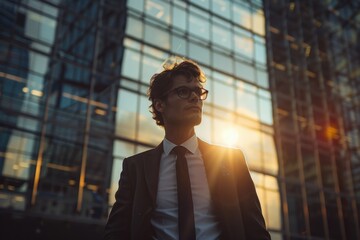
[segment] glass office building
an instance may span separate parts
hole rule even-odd
[[[278,152],[280,186],[282,205],[283,232],[287,239],[359,239],[359,159],[359,125],[360,121],[359,98],[360,75],[359,70],[360,51],[359,38],[360,18],[359,14],[360,5],[358,1],[273,1],[265,1],[265,13],[267,20],[267,36],[270,84],[273,100],[275,136]]]
[[[261,1],[173,1],[151,0],[144,1],[130,0],[127,4],[127,24],[124,42],[125,48],[117,104],[113,170],[111,184],[110,204],[114,201],[113,196],[116,189],[124,157],[143,151],[158,145],[162,141],[164,134],[162,129],[156,125],[149,111],[149,103],[146,94],[150,79],[154,73],[162,70],[162,65],[172,60],[174,56],[189,58],[195,60],[205,72],[207,79],[206,87],[210,92],[208,99],[204,103],[204,112],[203,123],[197,129],[197,136],[212,143],[242,148],[245,153],[262,205],[268,228],[275,239],[280,239],[281,224],[280,199],[277,180],[278,172],[278,164],[274,141],[274,136],[271,99],[268,81],[265,40],[265,20]]]
[[[359,151],[359,56],[358,32],[359,26],[358,4],[344,1],[231,0],[123,0],[6,0],[0,2],[0,223],[4,227],[0,236],[30,236],[55,239],[60,228],[67,239],[99,239],[114,197],[124,158],[156,146],[163,140],[164,133],[152,118],[146,93],[152,75],[162,70],[163,64],[184,57],[196,61],[207,75],[206,88],[211,92],[204,104],[203,123],[196,129],[198,137],[211,143],[240,148],[244,151],[260,199],[265,220],[273,239],[355,239],[359,236],[359,215],[358,210],[360,182]]]

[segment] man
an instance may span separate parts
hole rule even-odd
[[[193,62],[188,59],[153,76],[151,80],[148,94],[151,101],[151,111],[157,124],[165,128],[165,137],[162,143],[154,149],[124,159],[118,190],[115,196],[116,200],[109,217],[105,230],[105,239],[155,239],[159,240],[174,239],[188,240],[193,239],[257,240],[271,239],[266,229],[257,195],[241,150],[225,148],[208,144],[197,138],[193,127],[201,123],[203,102],[207,98],[208,91],[203,88],[205,77],[200,68]]]

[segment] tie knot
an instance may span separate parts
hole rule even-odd
[[[187,151],[187,149],[185,147],[181,146],[177,146],[173,148],[172,152],[176,154],[178,156],[185,156],[185,154]]]

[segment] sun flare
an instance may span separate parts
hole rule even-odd
[[[223,130],[221,134],[222,142],[224,145],[234,147],[238,144],[239,137],[238,132],[235,128],[227,128]]]

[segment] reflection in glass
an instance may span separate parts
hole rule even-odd
[[[190,58],[200,63],[209,64],[210,64],[210,53],[209,49],[203,46],[190,42],[189,43],[189,52],[188,54]]]
[[[160,60],[144,55],[142,61],[142,73],[141,78],[140,80],[145,83],[149,83],[150,82],[150,78],[154,75],[154,73],[158,72],[159,68],[161,67],[162,63]]]
[[[233,111],[234,107],[234,89],[232,86],[221,83],[216,81],[213,85],[214,87],[214,104],[223,108],[226,108],[230,110],[231,111]]]
[[[180,56],[185,56],[187,51],[187,41],[185,39],[175,36],[177,35],[172,35],[171,50],[171,51]]]
[[[164,2],[160,0],[146,0],[146,2],[145,11],[147,15],[154,17],[159,20],[168,24],[170,24],[170,14],[169,16],[170,8],[169,3]]]
[[[247,162],[249,165],[249,167],[252,167],[260,169],[262,168],[261,143],[260,145],[260,132],[257,130],[252,129],[245,127],[242,126],[241,122],[237,122],[238,126],[239,136],[239,140],[238,147],[239,147],[243,150],[246,157]]]
[[[143,35],[143,25],[142,21],[139,20],[132,17],[128,17],[127,20],[126,34],[130,36],[132,36],[136,38],[142,39]]]
[[[266,53],[265,44],[261,43],[256,43],[255,46],[256,46],[255,53],[255,59],[257,62],[265,65],[266,63]]]
[[[133,78],[134,79],[138,79],[139,75],[140,65],[140,55],[139,53],[129,49],[126,49],[125,51],[123,64],[122,67],[122,74],[127,77]]]
[[[158,46],[162,47],[160,48],[170,49],[170,36],[168,32],[158,27],[156,27],[149,25],[145,25],[145,41],[148,43]]]
[[[29,37],[34,39],[38,39],[47,43],[52,44],[54,40],[55,29],[56,27],[56,22],[55,20],[39,14],[33,11],[29,10],[27,10],[27,15],[25,31],[25,35]]]
[[[239,114],[248,116],[254,119],[258,120],[259,116],[257,108],[257,102],[258,100],[255,94],[249,92],[244,90],[243,88],[237,88],[236,91],[236,110]]]
[[[272,107],[271,100],[269,99],[259,98],[259,102],[260,116],[260,121],[266,124],[272,125],[273,124]]]
[[[211,134],[212,134],[210,130],[208,130],[212,128],[212,123],[211,125],[212,119],[209,115],[205,114],[203,114],[202,119],[202,121],[200,125],[196,126],[196,135],[203,140],[209,142],[211,142]]]
[[[235,64],[235,71],[236,77],[241,78],[239,79],[246,80],[252,82],[254,82],[255,78],[255,71],[254,67],[249,64],[248,64],[244,62],[240,62],[236,61]]]
[[[215,13],[222,16],[222,17],[230,19],[230,7],[231,3],[229,1],[225,0],[214,0],[212,1],[211,2],[211,10]]]
[[[253,23],[252,30],[256,33],[262,36],[266,35],[265,34],[265,21],[263,13],[263,11],[259,9],[258,9],[254,12],[253,13]]]
[[[234,4],[232,8],[233,10],[233,15],[232,13],[233,19],[233,21],[236,23],[234,24],[238,24],[248,29],[252,28],[251,27],[251,14],[249,8],[239,4]]]
[[[261,133],[262,147],[263,156],[264,160],[264,170],[265,170],[273,174],[278,174],[278,165],[277,156],[274,139],[273,140],[273,136],[269,135],[270,134]]]
[[[232,48],[232,44],[231,33],[230,29],[226,28],[225,26],[213,25],[212,26],[212,40],[213,44],[216,44],[221,46],[229,50],[233,49]]]
[[[189,18],[189,31],[192,36],[195,36],[208,41],[209,39],[209,31],[210,27],[208,19],[204,19],[204,17],[202,17],[195,15],[190,15]]]
[[[134,93],[124,90],[119,90],[119,94],[117,106],[118,111],[116,117],[116,134],[127,138],[134,139],[135,137],[136,126],[137,110],[138,95]]]
[[[235,52],[248,58],[252,59],[253,57],[254,50],[254,46],[253,39],[252,38],[241,35],[234,35],[234,48]]]
[[[149,101],[146,97],[140,96],[140,107],[139,111],[137,115],[138,121],[138,133],[137,140],[141,142],[152,144],[157,144],[161,142],[164,136],[164,133],[163,129],[155,124],[155,120],[152,119],[152,115],[149,111],[149,107],[150,103]]]
[[[184,31],[188,30],[187,29],[186,25],[187,23],[187,15],[186,11],[181,8],[175,7],[173,9],[173,17],[172,24],[173,26],[178,28]]]
[[[213,63],[212,63],[215,68],[228,73],[233,74],[233,59],[232,59],[228,56],[226,56],[217,52],[213,51],[213,55],[212,59]]]
[[[144,1],[145,0],[128,0],[127,2],[127,6],[131,8],[135,9],[142,12],[143,11]]]
[[[134,146],[132,143],[128,143],[123,141],[117,140],[115,140],[114,143],[114,149],[113,153],[115,157],[125,158],[126,157],[130,156],[134,154]]]

